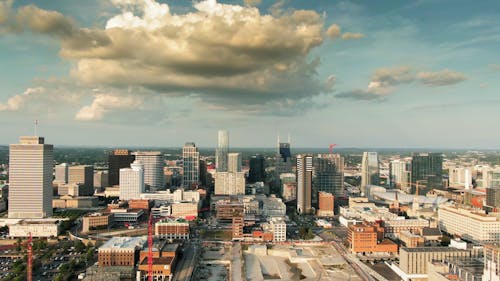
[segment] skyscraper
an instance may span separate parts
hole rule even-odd
[[[249,162],[249,177],[248,179],[250,183],[261,182],[265,180],[265,160],[263,156],[261,155],[255,155],[253,156],[252,156]]]
[[[215,195],[245,195],[245,176],[243,172],[219,172],[215,174]]]
[[[400,189],[406,192],[411,192],[411,161],[407,161],[406,159],[397,159],[390,162],[390,181],[391,187]]]
[[[148,186],[150,191],[155,191],[163,189],[165,185],[164,182],[164,174],[163,170],[164,166],[164,159],[162,153],[158,151],[145,151],[139,152],[139,151],[134,153],[135,159],[141,161],[144,166],[144,183]]]
[[[198,149],[195,144],[191,142],[186,142],[183,148],[183,187],[186,189],[191,189],[195,186],[199,184],[200,164],[200,158]]]
[[[292,171],[292,158],[290,146],[290,142],[284,143],[280,143],[278,139],[278,145],[276,157],[276,163],[275,167],[276,175],[276,179],[279,180],[279,175],[283,173],[291,173]]]
[[[131,164],[130,168],[124,168],[120,169],[120,189],[119,187],[120,200],[139,199],[141,194],[145,191],[144,177],[145,175],[144,166],[141,161],[136,160]]]
[[[67,163],[63,163],[56,166],[55,167],[55,176],[54,183],[59,184],[64,184],[68,183],[68,176],[69,166]]]
[[[90,165],[80,165],[76,166],[70,166],[68,174],[68,184],[83,184],[81,191],[78,196],[89,196],[93,195],[94,191],[94,167]]]
[[[443,180],[443,172],[442,170],[443,158],[441,153],[414,153],[412,156],[412,166],[411,171],[412,193],[415,193],[417,182],[419,185],[419,194],[424,195],[432,189],[443,189],[442,178]]]
[[[312,195],[312,184],[313,162],[313,157],[310,155],[299,154],[301,155],[297,155],[297,210],[299,214],[306,214],[311,213],[312,209],[311,205]]]
[[[219,130],[218,133],[218,142],[216,150],[216,171],[219,172],[227,172],[228,170],[228,155],[229,139],[228,132],[225,130]]]
[[[133,161],[135,160],[135,156],[131,154],[130,150],[122,149],[117,149],[112,152],[108,154],[108,171],[109,169],[108,184],[111,186],[119,184],[119,170],[123,168],[128,168]]]
[[[378,156],[377,152],[364,152],[363,155],[361,167],[361,175],[362,179],[361,184],[361,195],[366,195],[366,185],[379,185],[379,177],[380,179],[379,170],[379,163]]]
[[[240,153],[228,153],[228,172],[241,172],[241,161],[242,163],[241,155]]]
[[[324,192],[329,193],[333,195],[338,196],[344,195],[344,181],[343,177],[344,171],[344,158],[339,154],[319,154],[317,158],[314,159],[314,179],[315,192]]]
[[[53,157],[53,145],[44,143],[44,138],[36,136],[22,136],[20,140],[19,144],[11,144],[9,154],[9,195],[8,218],[43,218],[52,216],[52,193]]]

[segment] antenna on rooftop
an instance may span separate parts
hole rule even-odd
[[[37,133],[38,124],[38,120],[36,118],[34,125],[34,136],[38,136]]]

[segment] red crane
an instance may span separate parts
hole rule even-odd
[[[336,144],[330,144],[329,147],[329,153],[332,154],[333,152],[333,148],[338,145]]]
[[[28,244],[27,243],[28,258],[27,277],[27,281],[32,281],[32,258],[33,260],[32,253],[32,235],[30,231],[29,235]]]
[[[153,238],[152,231],[153,233],[152,227],[153,229],[152,223],[153,225],[153,221],[152,212],[149,217],[148,226],[148,281],[152,281],[153,279],[153,254],[152,250],[153,246]]]

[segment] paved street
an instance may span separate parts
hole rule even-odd
[[[176,267],[176,272],[173,279],[175,281],[190,281],[196,264],[196,259],[198,251],[198,245],[189,243],[185,246],[184,250],[183,257]]]

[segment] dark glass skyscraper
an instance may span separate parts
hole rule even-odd
[[[315,192],[325,192],[330,193],[336,196],[344,195],[343,172],[344,174],[344,158],[338,154],[319,154],[314,160],[314,186]]]
[[[131,163],[135,160],[135,156],[131,154],[129,150],[123,149],[118,149],[108,154],[108,158],[109,180],[109,185],[111,186],[119,184],[119,170],[123,168],[129,168]]]
[[[290,146],[290,145],[289,141],[288,143],[278,143],[278,150],[276,156],[276,163],[275,167],[276,171],[276,178],[279,182],[279,175],[283,173],[291,173],[293,164],[292,163],[292,158]]]
[[[412,156],[411,178],[412,186],[412,193],[415,193],[417,182],[419,186],[419,194],[424,195],[432,189],[443,189],[442,178],[443,180],[443,173],[442,169],[443,161],[443,157],[441,153],[414,153]]]
[[[249,170],[249,177],[248,179],[250,183],[260,182],[265,180],[265,160],[263,156],[261,155],[255,155],[253,156],[252,156],[249,162],[250,169]]]

